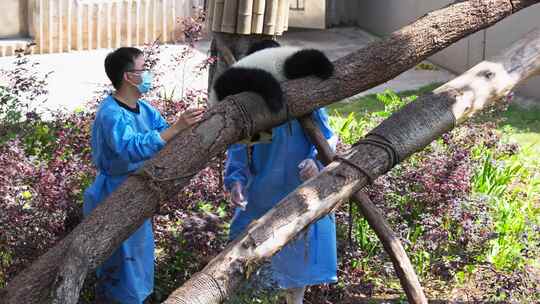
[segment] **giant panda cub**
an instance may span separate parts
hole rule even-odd
[[[279,112],[285,105],[285,99],[280,83],[288,80],[311,76],[315,76],[325,80],[333,75],[334,67],[332,63],[321,51],[314,49],[305,49],[294,47],[282,46],[277,42],[269,39],[256,42],[250,46],[246,55],[221,74],[215,81],[209,97],[209,101],[211,106],[229,96],[248,91],[254,92],[262,96],[270,110],[275,113]],[[251,136],[253,137],[241,142],[250,145],[271,140],[271,130]]]

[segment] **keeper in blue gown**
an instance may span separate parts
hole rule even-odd
[[[317,174],[322,166],[316,159],[317,150],[306,136],[298,121],[294,119],[291,123],[292,132],[290,132],[288,122],[273,129],[271,143],[259,143],[252,146],[252,157],[249,161],[247,147],[242,144],[232,145],[228,148],[225,172],[225,186],[230,193],[232,202],[237,206],[230,228],[230,239],[236,238],[254,220],[259,218],[307,179]],[[302,303],[306,286],[337,282],[336,234],[334,214],[330,214],[322,218],[308,228],[306,234],[301,234],[298,238],[287,245],[272,258],[271,265],[273,276],[280,288],[286,289],[286,296],[288,304]],[[328,117],[324,109],[319,109],[311,114],[334,149],[337,141],[328,124]]]
[[[203,110],[195,109],[187,111],[170,127],[158,111],[148,103],[141,99],[141,95],[149,91],[151,86],[152,76],[144,67],[145,62],[143,54],[139,49],[124,47],[116,50],[108,55],[105,60],[105,72],[116,90],[114,94],[108,96],[101,102],[92,127],[91,145],[92,149],[92,158],[98,172],[95,180],[84,193],[83,213],[85,217],[126,179],[129,173],[136,171],[145,161],[153,156],[172,138],[182,130],[199,121]],[[152,293],[154,284],[154,241],[151,220],[147,219],[97,270],[98,283],[96,298],[99,303],[108,303],[137,304],[142,303]]]

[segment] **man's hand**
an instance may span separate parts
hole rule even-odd
[[[194,124],[201,120],[205,110],[200,108],[195,108],[187,110],[179,116],[178,120],[170,127],[160,133],[161,138],[166,142],[169,142],[175,136],[183,130],[188,128]]]
[[[230,193],[231,195],[231,201],[233,205],[234,206],[240,208],[241,210],[245,210],[246,208],[247,202],[243,193],[244,189],[244,188],[241,183],[237,182],[232,186],[232,188]]]
[[[200,108],[192,108],[194,109],[189,109],[187,110],[179,116],[177,121],[174,123],[173,127],[179,132],[190,127],[191,126],[200,121],[205,111],[204,109]]]
[[[308,158],[308,159],[303,160],[298,166],[300,179],[303,181],[305,181],[318,174],[319,173],[319,169],[317,165],[313,159]]]

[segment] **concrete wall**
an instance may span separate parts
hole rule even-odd
[[[340,0],[328,0],[328,11],[327,26],[350,24],[357,25],[374,34],[384,36],[402,27],[428,12],[446,6],[455,1],[449,0],[364,0],[360,1]],[[540,5],[536,5],[516,14],[483,31],[478,32],[459,41],[428,59],[433,62],[456,73],[462,73],[485,58],[497,53],[530,30],[534,27],[540,25]],[[540,76],[530,80],[517,91],[521,94],[527,96],[540,98]]]
[[[27,12],[27,8],[28,0],[0,0],[0,11],[2,15],[0,18],[0,38],[8,38],[26,36],[28,35]]]
[[[304,10],[289,10],[289,18],[288,22],[289,26],[294,27],[322,29],[326,28],[326,0],[304,0]],[[291,0],[292,2],[297,0]]]

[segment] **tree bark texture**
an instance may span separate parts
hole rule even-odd
[[[389,152],[383,145],[374,145],[364,139],[360,141],[341,158],[331,163],[317,176],[308,180],[260,218],[249,225],[246,230],[200,272],[173,293],[164,303],[169,304],[187,303],[198,304],[220,303],[232,295],[238,283],[265,260],[269,258],[308,226],[338,207],[340,203],[368,184],[368,176],[375,178],[389,171],[394,165],[427,146],[432,141],[454,128],[456,124],[470,118],[474,113],[503,98],[517,85],[534,75],[540,75],[540,29],[536,29],[493,60],[482,62],[464,74],[428,94],[405,106],[383,122],[367,135],[367,140],[375,140],[379,143],[386,142],[395,148],[396,159],[392,160],[394,154]],[[195,293],[192,286],[212,283],[213,288],[204,293]]]
[[[409,303],[414,304],[427,304],[428,302],[414,269],[399,239],[395,234],[379,209],[373,203],[368,196],[360,191],[354,193],[351,199],[358,205],[363,215],[370,226],[375,232],[391,260],[402,287],[407,296]],[[325,166],[331,163],[336,156],[319,128],[310,114],[299,119],[299,121],[311,141],[316,147],[320,158]]]
[[[112,254],[114,250],[148,218],[154,214],[161,201],[178,193],[199,170],[203,168],[212,157],[224,151],[229,144],[236,142],[252,134],[285,123],[287,116],[285,111],[272,115],[258,95],[247,92],[230,97],[208,111],[200,123],[176,136],[156,157],[146,162],[139,174],[132,176],[103,202],[68,235],[9,282],[3,301],[7,303],[46,303],[51,301],[49,295],[53,283],[58,281],[59,269],[68,269],[63,264],[65,257],[70,256],[69,248],[77,248],[87,259],[88,272],[92,271]],[[381,41],[370,44],[365,48],[336,61],[335,75],[324,82],[312,77],[288,82],[283,85],[291,116],[298,117],[305,115],[317,108],[343,99],[385,82],[410,68],[427,57],[466,36],[491,25],[513,13],[536,3],[540,0],[476,0],[459,2],[437,11],[430,13]],[[400,151],[424,146],[424,142],[398,141],[408,136],[402,135],[393,139]],[[337,193],[351,194],[348,189],[336,188]],[[375,158],[367,163],[373,163]]]

